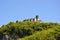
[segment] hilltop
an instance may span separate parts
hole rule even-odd
[[[18,38],[20,38],[21,40],[23,40],[23,39],[26,40],[26,39],[30,40],[31,38],[32,40],[36,40],[39,39],[40,40],[39,38],[41,37],[42,38],[43,37],[44,38],[44,35],[45,35],[45,37],[48,37],[49,38],[49,40],[51,39],[49,37],[53,37],[53,36],[58,35],[58,36],[55,36],[58,37],[58,36],[60,37],[59,35],[60,35],[60,25],[58,23],[41,23],[41,22],[27,22],[27,21],[26,22],[16,22],[15,24],[14,22],[11,22],[6,25],[4,25],[0,28],[0,33],[1,35],[0,36],[1,38],[3,38],[3,36],[6,38],[7,35],[8,39],[12,40],[11,39],[16,39],[16,40],[19,40]],[[36,39],[36,36],[37,36],[37,39]],[[52,32],[50,32],[51,30]],[[53,33],[55,34],[53,35]],[[40,37],[39,35],[41,35]],[[57,29],[55,30],[55,29]],[[57,31],[55,32],[55,31]],[[47,32],[49,32],[47,33]],[[52,33],[50,34],[50,33]],[[27,37],[25,38],[25,37]],[[46,33],[46,34],[45,33]],[[49,34],[48,33],[49,33]],[[32,37],[32,38],[31,37]],[[55,37],[54,38],[55,38]],[[22,39],[21,39],[22,38]]]
[[[34,21],[30,21],[33,19],[29,20],[22,21],[22,22],[17,20],[16,22],[9,22],[8,24],[4,25],[1,26],[0,31],[0,40],[60,40],[60,25],[58,23],[48,22],[42,22],[38,20],[38,16],[37,15],[35,19],[32,20]]]

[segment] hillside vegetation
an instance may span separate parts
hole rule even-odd
[[[8,35],[10,38],[11,39],[15,38],[17,40],[60,40],[60,25],[58,23],[54,23],[50,22],[51,23],[39,22],[26,22],[28,21],[24,22],[20,22],[16,21],[17,22],[11,22],[6,25],[1,26],[0,31],[0,35]],[[0,36],[0,39],[2,39],[2,36]]]
[[[40,31],[30,36],[24,37],[26,38],[16,39],[19,40],[60,40],[60,27],[57,26],[46,30]]]

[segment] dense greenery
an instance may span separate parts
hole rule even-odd
[[[60,40],[60,27],[58,26],[51,28],[46,30],[40,31],[28,37],[27,37],[20,39],[16,39],[19,40]]]
[[[58,37],[60,37],[60,25],[57,23],[52,23],[51,21],[51,23],[37,22],[29,22],[25,21],[27,22],[21,22],[17,21],[15,22],[11,22],[6,25],[3,25],[0,29],[0,34],[5,34],[6,36],[6,34],[10,36],[11,37],[15,37],[16,34],[19,38],[19,39],[17,37],[17,40],[50,40],[50,39],[53,40],[58,40]],[[21,38],[22,38],[23,39],[21,39]]]

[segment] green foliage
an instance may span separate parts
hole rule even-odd
[[[21,39],[16,39],[19,40],[60,40],[60,27],[56,26],[57,27],[51,28],[46,30],[40,31],[32,35]]]
[[[26,20],[25,22],[19,22],[17,19],[16,23],[13,22],[11,22],[6,25],[4,25],[0,28],[0,34],[4,34],[4,35],[7,34],[7,35],[10,35],[11,38],[12,36],[17,35],[19,36],[19,38],[23,38],[22,40],[44,40],[45,38],[46,40],[50,40],[51,39],[51,40],[55,40],[55,37],[56,39],[59,39],[60,36],[59,36],[60,34],[58,32],[60,32],[60,27],[57,27],[57,26],[60,26],[58,23],[52,23],[52,22],[51,23],[43,23],[43,22],[27,22]],[[30,37],[27,37],[27,36],[30,36]],[[38,32],[37,34],[36,32]],[[31,37],[30,35],[32,35]],[[25,39],[24,37],[26,37]],[[13,34],[15,34],[13,35]],[[36,33],[36,34],[35,33]],[[43,38],[44,37],[44,38]],[[41,38],[41,39],[40,39]],[[49,39],[48,39],[49,38]]]

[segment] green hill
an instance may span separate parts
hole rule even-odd
[[[59,40],[60,36],[60,25],[58,23],[54,23],[50,22],[51,23],[39,22],[27,22],[29,21],[21,22],[17,21],[15,22],[11,22],[6,25],[1,26],[0,31],[0,40],[2,40],[4,35],[5,39],[6,37],[5,36],[7,35],[9,40],[14,40],[12,39],[17,40]]]
[[[60,27],[58,26],[51,28],[46,30],[40,31],[30,36],[24,37],[26,38],[16,39],[19,40],[60,40]]]

